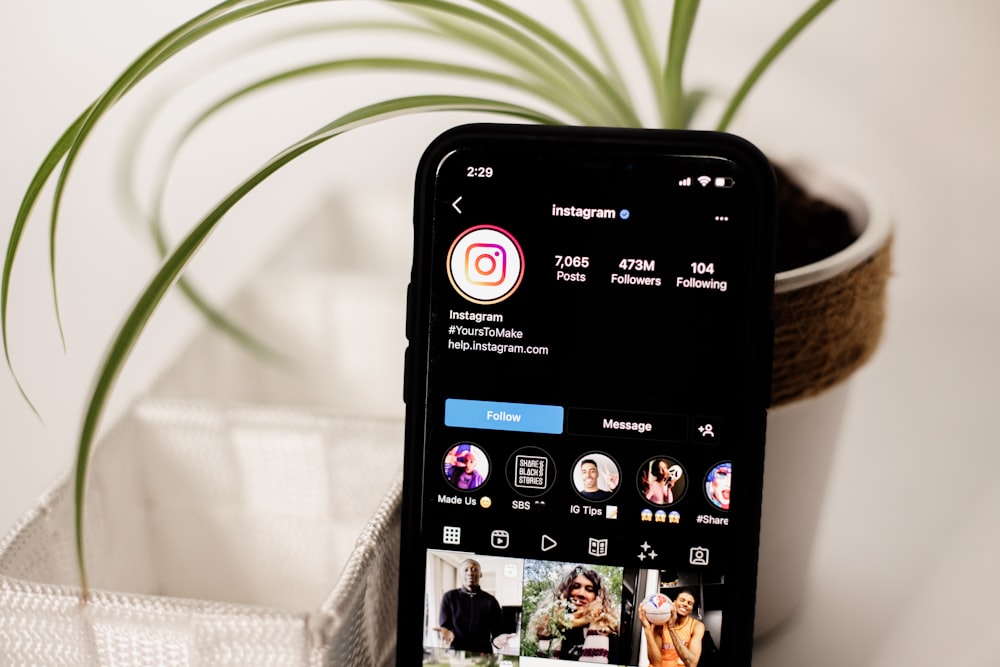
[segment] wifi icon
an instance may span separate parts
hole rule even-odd
[[[704,187],[708,185],[712,180],[711,176],[703,175],[697,178],[700,185]]]

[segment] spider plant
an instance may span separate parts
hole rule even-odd
[[[698,0],[674,0],[666,45],[656,43],[642,0],[620,0],[620,9],[645,67],[645,77],[656,106],[655,121],[644,124],[620,70],[620,53],[615,53],[587,0],[566,0],[585,31],[593,58],[584,55],[583,47],[569,42],[558,31],[501,0],[384,0],[367,3],[380,11],[369,20],[352,19],[326,25],[311,25],[272,36],[277,41],[312,32],[334,42],[347,34],[414,36],[476,55],[475,65],[458,58],[426,57],[426,47],[412,55],[360,54],[272,72],[252,83],[224,92],[191,119],[169,149],[144,215],[162,261],[111,341],[99,370],[81,428],[77,449],[74,502],[77,557],[84,597],[88,592],[83,515],[89,458],[108,398],[129,355],[164,295],[176,282],[213,323],[229,331],[239,342],[266,352],[267,348],[217,313],[181,276],[187,263],[227,213],[264,181],[297,158],[354,129],[398,116],[446,111],[481,112],[524,122],[551,124],[688,127],[706,94],[684,86],[684,63],[699,6]],[[490,96],[462,95],[429,90],[424,94],[394,97],[387,90],[385,99],[346,112],[281,149],[229,191],[175,243],[170,244],[160,225],[160,208],[172,162],[193,132],[222,110],[258,92],[291,81],[343,73],[391,72],[396,77],[434,75],[428,87],[444,86],[443,81],[489,83],[497,92]],[[31,402],[14,370],[8,338],[8,302],[14,265],[20,243],[47,184],[53,183],[49,205],[50,275],[61,336],[55,280],[55,242],[64,192],[81,152],[96,127],[120,101],[160,67],[191,46],[246,20],[308,4],[357,4],[360,0],[224,0],[166,34],[142,53],[68,126],[45,156],[25,192],[10,235],[0,285],[0,327],[6,362],[26,401]],[[834,0],[814,0],[758,59],[727,103],[715,127],[725,131],[742,102],[769,65]],[[384,18],[385,7],[395,10],[392,18]]]

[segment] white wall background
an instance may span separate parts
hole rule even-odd
[[[1000,171],[999,5],[988,0],[844,2],[836,3],[760,84],[734,129],[774,152],[818,155],[854,170],[884,193],[898,226],[887,335],[878,355],[856,378],[813,567],[811,595],[792,627],[760,648],[756,665],[897,665],[935,662],[985,666],[1000,664],[1000,653],[990,635],[997,614],[988,602],[1000,597],[1000,521],[994,512],[992,480],[1000,469],[999,438],[992,418],[1000,395],[1000,321],[997,190]],[[0,530],[6,530],[70,464],[87,392],[110,335],[156,263],[138,233],[129,230],[113,202],[114,163],[127,121],[142,105],[128,102],[97,131],[68,187],[60,235],[58,285],[68,348],[63,354],[54,320],[46,269],[45,208],[40,209],[22,248],[11,292],[9,334],[14,366],[45,421],[37,419],[21,398],[8,372],[0,372]],[[30,175],[58,134],[142,47],[207,5],[205,1],[38,0],[0,8],[0,233],[6,238]],[[252,206],[240,208],[199,257],[193,272],[209,293],[222,300],[245,281],[273,245],[333,190],[383,186],[408,195],[419,151],[438,131],[462,119],[450,117],[421,121],[397,121],[331,146],[265,188]],[[269,99],[213,128],[219,141],[185,157],[183,193],[167,203],[173,233],[216,198],[230,180],[282,144],[368,97],[357,77]],[[689,60],[690,79],[729,86],[762,47],[807,2],[784,0],[765,3],[704,3]],[[158,376],[201,325],[183,304],[171,298],[154,319],[114,393],[111,420]],[[194,58],[182,60],[171,76],[192,77]],[[408,226],[401,222],[400,244],[408,244]],[[142,164],[138,176],[148,180],[151,164]],[[546,3],[545,12],[559,12],[558,3]]]

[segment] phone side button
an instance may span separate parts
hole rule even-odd
[[[404,371],[402,395],[404,404],[409,404],[410,390],[411,386],[410,381],[411,349],[409,345],[405,348],[404,357]]]
[[[406,290],[405,329],[405,334],[408,341],[413,341],[413,330],[415,326],[415,322],[413,310],[413,282],[408,282]]]
[[[763,389],[766,400],[765,408],[770,408],[772,404],[773,369],[774,351],[775,323],[773,317],[769,319],[768,341],[765,347],[766,352],[765,359],[766,376]]]

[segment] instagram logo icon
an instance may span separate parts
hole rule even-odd
[[[506,275],[506,251],[501,245],[476,243],[468,246],[465,255],[465,278],[472,285],[496,286],[503,283]]]
[[[503,301],[518,288],[523,274],[523,254],[520,246],[511,234],[502,228],[490,225],[481,225],[464,230],[452,244],[448,254],[448,274],[452,285],[465,299],[478,304],[491,304]]]

